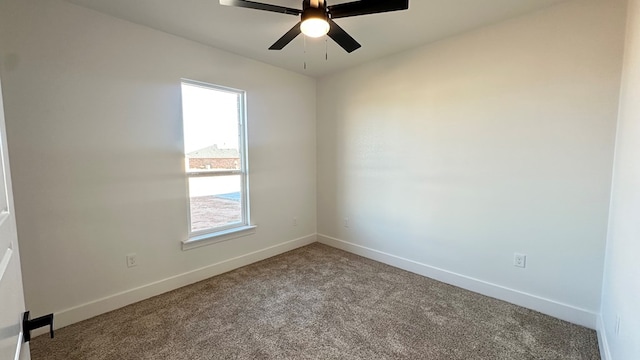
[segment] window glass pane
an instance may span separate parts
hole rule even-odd
[[[246,156],[245,148],[244,107],[244,92],[193,81],[184,80],[182,84],[182,101],[185,166],[189,183],[190,236],[196,236],[247,225],[249,220],[246,197]]]
[[[241,159],[239,149],[239,116],[240,112],[238,107],[240,103],[239,98],[240,94],[191,84],[183,83],[182,87],[183,99],[183,118],[185,154],[187,171],[241,170]]]
[[[193,232],[236,224],[242,223],[242,211],[241,207],[242,201],[242,180],[240,175],[231,175],[229,176],[219,176],[193,177],[189,178],[189,188],[191,219],[191,231]]]

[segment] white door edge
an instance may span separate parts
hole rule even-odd
[[[15,355],[14,360],[20,360],[22,347],[23,341],[24,343],[23,333],[21,330],[18,336],[18,339],[16,347]]]
[[[13,251],[14,250],[10,247],[6,249],[5,253],[0,261],[0,281],[2,281],[2,279],[12,258]]]

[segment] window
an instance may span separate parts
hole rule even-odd
[[[249,220],[245,111],[245,93],[241,91],[189,80],[182,80],[183,125],[185,164],[188,181],[189,209],[189,239],[183,244],[191,244],[196,241],[213,239],[221,242],[220,236],[225,237],[251,228]]]

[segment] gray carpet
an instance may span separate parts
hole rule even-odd
[[[111,312],[58,330],[52,340],[43,335],[31,341],[32,359],[193,359],[510,359],[600,359],[595,332],[533,311],[454,287],[319,244],[314,244]]]

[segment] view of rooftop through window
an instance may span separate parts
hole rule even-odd
[[[241,148],[242,142],[242,107],[243,93],[206,84],[183,81],[182,87],[185,163],[189,184],[190,212],[190,233],[197,234],[213,232],[245,224],[244,205],[245,174]]]

